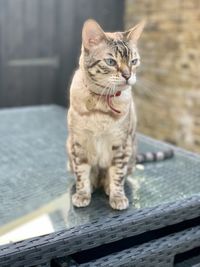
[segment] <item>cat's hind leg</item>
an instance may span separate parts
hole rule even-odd
[[[129,160],[127,170],[127,175],[131,175],[135,170],[136,166],[136,161],[137,147],[136,138],[134,133],[133,137],[132,152],[132,153]]]

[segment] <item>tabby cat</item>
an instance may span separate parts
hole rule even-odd
[[[73,205],[77,207],[84,207],[90,204],[91,199],[91,195],[94,189],[100,186],[104,188],[105,192],[109,197],[110,206],[114,209],[121,210],[128,208],[129,202],[124,191],[124,184],[127,174],[132,172],[134,168],[136,159],[136,147],[135,143],[136,119],[135,105],[133,100],[131,87],[136,81],[136,70],[140,63],[140,58],[137,47],[137,43],[145,24],[143,21],[128,31],[111,33],[103,31],[99,24],[95,21],[90,19],[85,22],[82,31],[82,49],[79,64],[79,69],[75,72],[70,89],[70,107],[68,113],[68,126],[69,134],[67,142],[67,148],[69,156],[70,167],[76,177],[76,191],[72,198]]]

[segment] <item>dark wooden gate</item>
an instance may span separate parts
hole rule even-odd
[[[0,107],[4,107],[56,103],[66,106],[67,100],[67,86],[69,83],[74,69],[77,65],[81,39],[81,30],[84,20],[90,17],[94,18],[101,23],[106,31],[121,30],[123,27],[123,12],[124,0],[22,0],[0,0]]]

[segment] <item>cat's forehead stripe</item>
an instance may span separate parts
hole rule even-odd
[[[126,42],[121,40],[114,40],[114,42],[113,40],[111,45],[114,49],[116,55],[118,52],[121,56],[123,59],[123,57],[128,58],[130,55],[131,51]]]

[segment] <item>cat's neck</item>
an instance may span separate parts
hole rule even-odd
[[[132,97],[132,91],[130,86],[123,90],[123,88],[120,88],[120,94],[118,89],[116,91],[117,95],[113,92],[106,88],[105,92],[99,87],[87,80],[80,68],[79,68],[76,73],[74,77],[72,85],[70,91],[70,99],[71,107],[75,108],[75,109],[80,115],[89,114],[97,114],[92,112],[97,112],[104,114],[111,114],[111,118],[113,116],[114,119],[122,117],[126,115],[132,102],[133,102]],[[98,94],[95,94],[95,89]],[[107,95],[110,93],[111,91],[111,95]]]

